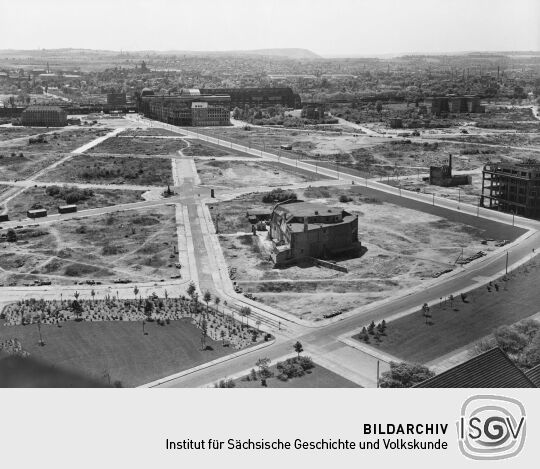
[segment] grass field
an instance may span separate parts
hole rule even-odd
[[[200,344],[201,331],[187,320],[172,321],[169,325],[161,326],[154,322],[146,324],[145,329],[149,334],[143,336],[141,322],[67,322],[60,328],[53,326],[42,326],[42,334],[46,344],[43,348],[38,345],[39,338],[37,326],[0,326],[0,340],[7,338],[18,338],[32,359],[38,359],[63,371],[77,373],[104,386],[119,380],[124,387],[137,386],[201,364],[234,352],[207,337],[207,343],[213,350],[202,351]],[[29,376],[26,386],[36,385]],[[2,360],[0,360],[0,372],[2,368]]]
[[[67,128],[56,131],[50,134],[45,134],[49,131],[43,128],[41,134],[45,135],[43,143],[38,143],[30,144],[29,139],[22,142],[11,143],[7,142],[0,143],[0,154],[11,152],[45,152],[68,153],[97,138],[106,134],[110,129],[96,129],[88,128],[84,129],[72,128]]]
[[[48,210],[48,213],[57,213],[57,206],[66,205],[65,200],[47,195],[46,191],[44,187],[31,187],[13,199],[7,204],[7,208],[10,218],[13,219],[18,217],[25,218],[27,210],[37,205]],[[135,202],[142,201],[141,195],[145,192],[141,191],[96,189],[92,189],[93,196],[85,200],[81,200],[76,203],[79,211],[88,209]],[[2,192],[1,186],[0,192]]]
[[[540,291],[537,286],[540,272],[540,259],[536,258],[508,275],[507,282],[501,279],[496,282],[500,287],[498,293],[493,286],[490,293],[485,286],[468,293],[466,304],[459,298],[455,299],[452,308],[448,301],[446,305],[430,305],[433,325],[426,325],[419,305],[418,312],[388,323],[386,334],[378,348],[406,361],[424,363],[434,360],[459,348],[472,343],[489,334],[498,326],[511,324],[537,313],[539,309],[540,299]]]
[[[0,180],[18,180],[27,178],[58,160],[62,158],[64,154],[57,152],[33,152],[24,151],[21,157],[19,151],[13,156],[8,152],[2,152],[0,148]]]
[[[282,381],[274,377],[267,379],[267,388],[356,388],[361,387],[356,384],[316,363],[310,373],[303,376],[290,379],[287,381]],[[235,383],[237,388],[262,388],[260,380],[256,381],[247,381],[239,378]],[[277,371],[275,366],[270,368],[275,375]]]
[[[174,265],[175,261],[174,248],[176,241],[176,233],[174,207],[161,207],[150,209],[115,213],[84,219],[75,218],[54,224],[17,230],[18,241],[14,243],[2,243],[0,253],[0,283],[7,285],[28,283],[37,280],[48,280],[56,284],[70,284],[87,279],[110,281],[115,278],[127,278],[137,281],[158,281],[179,273]]]
[[[183,150],[183,154],[187,156],[219,157],[232,156],[250,157],[257,158],[257,157],[246,154],[233,149],[227,149],[217,145],[199,140],[189,139],[189,147]]]
[[[118,136],[106,140],[100,144],[92,148],[88,153],[95,154],[125,154],[130,155],[134,154],[147,155],[178,155],[178,151],[183,149],[187,146],[186,142],[180,139],[161,139],[140,137],[126,138]]]
[[[43,133],[44,129],[27,127],[0,127],[0,142],[23,137],[29,137],[29,136]]]
[[[121,184],[158,185],[165,186],[173,183],[170,159],[155,158],[157,159],[126,157],[118,157],[96,156],[90,157],[86,155],[76,156],[43,175],[39,180],[50,182],[110,184]]]
[[[140,128],[128,129],[124,131],[119,135],[124,136],[133,136],[137,137],[154,136],[174,136],[178,137],[182,136],[178,133],[165,129],[157,127],[158,128]]]

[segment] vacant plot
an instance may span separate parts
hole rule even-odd
[[[283,381],[274,376],[266,380],[267,388],[356,388],[361,387],[356,384],[318,364],[314,364],[316,366],[303,376],[292,378],[286,381]],[[255,381],[244,379],[235,380],[236,387],[241,388],[263,388],[260,380]],[[270,369],[275,375],[280,374],[274,365]]]
[[[157,159],[129,157],[114,157],[81,155],[73,157],[42,176],[38,180],[49,182],[111,184],[158,185],[165,186],[173,183],[170,159]]]
[[[233,149],[228,149],[218,145],[198,140],[190,139],[188,142],[189,146],[183,150],[183,154],[187,156],[204,157],[219,157],[236,156],[257,158],[257,157],[243,153]]]
[[[435,194],[436,197],[442,197],[477,206],[479,204],[482,187],[482,174],[478,171],[469,173],[471,180],[471,184],[453,187],[443,187],[435,185],[430,185],[428,181],[424,181],[422,177],[414,176],[409,176],[395,179],[387,178],[389,179],[382,178],[380,181],[392,186],[415,192],[430,194]]]
[[[42,139],[35,135],[22,142],[18,141],[13,143],[7,142],[0,143],[0,154],[11,152],[21,152],[25,153],[26,151],[35,152],[60,152],[68,153],[97,138],[106,134],[111,129],[95,129],[91,128],[81,129],[75,129],[68,128],[49,133],[41,132]]]
[[[162,128],[157,127],[155,128],[138,128],[128,129],[123,132],[119,135],[124,136],[143,137],[148,136],[152,137],[153,136],[164,136],[181,137],[181,134]]]
[[[53,152],[22,152],[4,153],[0,148],[0,180],[16,180],[25,179],[29,177],[65,156],[65,154]]]
[[[155,322],[146,324],[145,329],[149,335],[143,335],[140,322],[65,322],[62,327],[42,325],[42,335],[46,345],[42,347],[38,346],[39,338],[37,326],[8,326],[0,327],[0,340],[10,338],[18,338],[32,360],[40,360],[44,367],[51,366],[67,375],[76,374],[79,379],[63,380],[58,384],[47,379],[48,373],[43,377],[35,373],[18,378],[30,387],[39,386],[49,387],[57,385],[68,387],[70,382],[76,383],[83,380],[83,385],[90,385],[86,381],[93,381],[96,385],[107,386],[114,385],[117,380],[124,387],[141,385],[232,353],[231,349],[207,337],[208,350],[202,351],[200,341],[201,331],[187,319],[182,319],[161,327]]]
[[[254,194],[213,206],[212,213],[219,214],[220,241],[226,260],[232,269],[231,276],[246,292],[250,292],[260,301],[308,319],[318,319],[327,314],[347,311],[418,285],[438,272],[456,267],[456,261],[462,256],[467,257],[481,251],[489,252],[495,249],[495,242],[486,239],[514,239],[522,230],[512,231],[512,228],[471,217],[456,217],[453,213],[434,207],[402,202],[397,198],[356,186],[343,187],[313,187],[297,194],[299,198],[318,202],[341,208],[359,217],[359,237],[364,249],[357,257],[332,259],[347,269],[346,273],[319,267],[308,261],[282,268],[274,268],[270,258],[271,243],[267,238],[267,232],[259,232],[257,237],[250,234],[250,226],[242,220],[249,208],[261,206],[260,195]],[[352,201],[345,203],[338,202],[342,194],[350,197]]]
[[[92,148],[88,153],[99,154],[126,154],[131,155],[135,154],[146,155],[178,155],[179,150],[183,150],[187,145],[184,140],[176,138],[151,138],[139,137],[125,138],[118,136],[106,140],[100,144]]]
[[[468,345],[489,334],[498,326],[511,324],[537,313],[540,300],[540,292],[537,287],[540,270],[540,260],[536,258],[505,277],[494,282],[489,291],[485,286],[468,293],[465,302],[458,297],[451,303],[447,301],[440,304],[430,305],[431,323],[427,325],[419,304],[418,312],[388,323],[386,335],[377,347],[406,361],[424,363],[434,360],[459,348]]]
[[[0,126],[0,142],[1,142],[18,138],[22,138],[34,135],[43,133],[43,129],[34,128],[28,127],[4,127]]]
[[[47,226],[26,228],[17,230],[17,243],[2,243],[0,253],[0,282],[6,285],[30,283],[37,281],[50,281],[56,284],[72,283],[88,279],[111,280],[115,278],[126,278],[135,281],[158,281],[178,273],[174,265],[175,257],[176,232],[174,210],[171,206],[146,210],[122,212],[84,219],[73,219]]]
[[[242,161],[198,160],[196,163],[197,171],[201,180],[202,184],[219,187],[232,188],[269,186],[274,187],[310,181],[324,179],[324,177],[303,171],[296,171],[283,165],[276,163],[262,163],[254,161]]]
[[[70,186],[62,188],[68,195],[68,198],[62,198],[60,193],[56,197],[48,194],[52,191],[47,191],[45,187],[32,187],[23,192],[7,204],[7,210],[11,219],[19,217],[26,217],[26,212],[31,209],[43,208],[48,210],[49,213],[56,213],[58,206],[65,205],[69,203],[73,203],[77,205],[79,211],[88,209],[135,202],[142,201],[141,196],[145,191],[132,191],[99,189],[75,190],[75,194],[80,196],[80,200],[70,200],[69,198],[74,192],[70,190]]]

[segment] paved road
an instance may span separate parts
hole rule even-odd
[[[294,339],[284,337],[278,333],[278,339],[275,345],[260,352],[254,352],[227,362],[169,382],[165,386],[183,387],[206,386],[224,377],[233,376],[250,368],[259,356],[266,356],[272,359],[276,359],[290,352],[294,340],[301,340],[306,350],[316,357],[324,357],[326,366],[340,366],[357,375],[354,381],[367,386],[373,386],[377,359],[341,343],[340,338],[365,325],[372,321],[386,320],[418,310],[423,303],[438,302],[439,298],[469,290],[486,282],[490,278],[498,275],[507,267],[507,262],[511,264],[529,256],[534,248],[540,247],[539,224],[531,220],[516,218],[516,224],[529,231],[508,247],[497,252],[472,264],[465,266],[449,275],[407,293],[398,298],[394,298],[365,307],[348,317],[320,327],[310,327],[305,324],[296,324],[287,335],[293,333]],[[452,211],[508,224],[512,222],[512,218],[506,214],[489,211],[423,194],[410,193],[356,176],[339,174],[339,170],[317,167],[309,163],[300,162],[255,149],[249,148],[219,139],[198,134],[202,139],[218,145],[247,153],[256,156],[332,177],[345,179],[375,190],[425,204],[441,206]],[[220,280],[218,274],[211,277],[206,274],[201,283],[221,294],[226,287]],[[194,132],[162,125],[194,137]],[[192,210],[191,224],[201,223],[201,216],[197,218]],[[204,247],[198,242],[197,252],[204,259]],[[264,314],[266,307],[255,308],[260,314]]]

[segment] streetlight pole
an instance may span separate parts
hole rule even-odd
[[[39,344],[40,346],[44,346],[45,344],[42,337],[41,328],[41,321],[38,321],[37,323],[39,335]]]
[[[505,272],[507,276],[508,273],[508,265],[509,257],[509,253],[507,250],[506,255],[506,265]]]

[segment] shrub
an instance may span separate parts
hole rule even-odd
[[[297,194],[289,190],[284,190],[280,188],[277,188],[263,195],[262,200],[263,203],[273,203],[282,202],[288,200],[297,200]]]
[[[339,202],[343,203],[347,203],[353,200],[352,198],[346,195],[341,195],[339,198]]]

